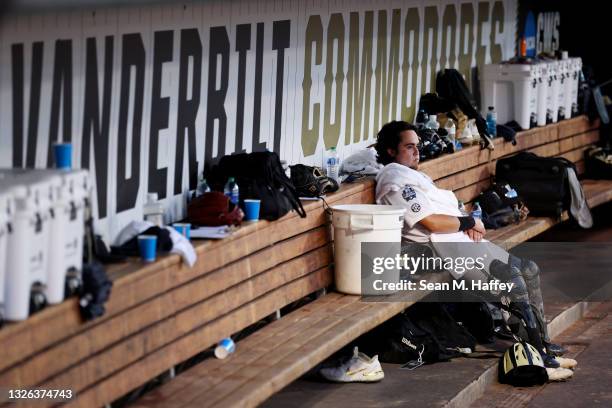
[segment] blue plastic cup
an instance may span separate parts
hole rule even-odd
[[[261,201],[258,199],[244,199],[245,215],[245,221],[254,221],[259,220],[260,207]]]
[[[188,239],[190,239],[190,234],[191,224],[189,223],[174,223],[173,226],[175,230]]]
[[[72,145],[69,143],[57,143],[53,145],[54,149],[55,161],[56,168],[61,169],[72,169],[72,160],[71,162],[72,154]]]
[[[228,337],[220,341],[214,351],[215,356],[219,359],[224,359],[235,351],[236,347],[235,343],[232,339]]]
[[[153,235],[138,235],[138,241],[139,249],[141,257],[144,262],[151,262],[155,261],[156,257],[156,248],[157,236]]]

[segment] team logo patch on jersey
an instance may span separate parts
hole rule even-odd
[[[417,211],[418,213],[421,209],[421,208],[420,204],[416,203],[415,203],[411,206],[411,210],[416,213]]]
[[[416,194],[415,190],[411,187],[409,186],[405,186],[402,192],[402,194],[403,198],[407,201],[409,201],[415,198],[416,198]]]

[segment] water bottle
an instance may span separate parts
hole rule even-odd
[[[439,128],[439,124],[437,121],[437,117],[434,113],[433,115],[429,115],[429,118],[426,124],[425,123],[425,127],[437,131]]]
[[[326,163],[327,176],[333,179],[340,184],[339,176],[340,160],[335,147],[329,149],[327,156]]]
[[[482,219],[482,210],[478,202],[475,202],[473,206],[473,208],[471,212],[471,216],[475,218]]]
[[[195,196],[196,197],[202,196],[203,194],[211,191],[211,190],[207,183],[205,178],[201,174],[199,177],[198,184],[196,189]]]
[[[147,201],[143,208],[143,214],[144,220],[152,223],[157,226],[162,227],[164,222],[164,209],[162,204],[158,200],[158,193],[147,193]]]
[[[448,119],[445,125],[445,128],[448,134],[448,137],[451,142],[455,145],[456,137],[456,127],[454,122],[452,119]]]
[[[491,136],[496,137],[496,126],[497,120],[496,113],[493,106],[489,106],[486,118],[486,122],[488,131]]]
[[[233,204],[237,205],[239,201],[239,189],[238,185],[235,181],[234,177],[229,177],[227,182],[224,187],[224,195],[225,195],[230,198],[230,200]]]

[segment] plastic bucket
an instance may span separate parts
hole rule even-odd
[[[332,222],[334,230],[334,245],[335,279],[336,288],[339,292],[356,295],[361,295],[361,244],[367,242],[389,242],[397,245],[397,253],[399,253],[405,208],[398,206],[359,204],[357,205],[343,205],[333,206]],[[399,270],[394,280],[399,280]]]

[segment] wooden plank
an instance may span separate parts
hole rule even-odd
[[[323,247],[258,275],[235,286],[156,323],[133,336],[124,338],[118,343],[110,347],[43,383],[45,387],[51,388],[64,384],[69,384],[76,393],[86,388],[116,371],[185,335],[196,328],[204,326],[209,322],[246,304],[272,290],[328,266],[331,261],[330,247]],[[170,297],[164,306],[171,307],[171,302],[178,300],[174,297]],[[247,321],[247,326],[257,321]]]
[[[224,360],[209,359],[181,373],[172,381],[151,391],[137,401],[142,405],[157,405],[171,398],[173,405],[179,405],[181,401],[188,402],[194,394],[202,392],[212,387],[211,381],[220,382],[224,377],[242,369],[242,365],[249,364],[256,359],[263,349],[262,344],[272,338],[278,344],[300,334],[301,330],[324,319],[330,314],[355,305],[359,300],[359,296],[342,295],[338,293],[332,292],[306,305],[259,330],[244,340],[237,342],[237,352]],[[288,329],[292,330],[281,339],[278,335],[278,331],[284,331]],[[239,364],[235,360],[240,356]]]
[[[301,278],[271,292],[231,313],[224,316],[214,321],[210,324],[199,328],[170,344],[150,353],[140,360],[105,379],[96,385],[81,392],[78,399],[70,402],[67,406],[99,406],[112,401],[144,383],[149,379],[205,349],[218,340],[220,336],[235,332],[248,325],[248,322],[261,319],[284,305],[301,298],[315,291],[319,288],[330,285],[333,280],[328,268],[324,268],[316,272]]]
[[[330,241],[325,227],[320,227],[260,251],[248,257],[206,274],[187,285],[181,286],[127,311],[65,341],[60,343],[5,372],[0,374],[0,384],[10,384],[14,386],[33,386],[90,355],[96,354],[112,344],[135,333],[188,307],[291,259],[321,247]]]
[[[460,189],[455,191],[455,195],[457,196],[457,199],[466,202],[470,201],[476,198],[480,193],[480,192],[484,190],[490,186],[490,181],[491,180],[487,179],[471,185]]]
[[[572,150],[559,155],[573,162],[576,162],[584,159],[584,154],[585,150],[589,149],[590,146],[585,146]]]
[[[586,115],[584,115],[566,120],[559,122],[559,138],[561,139],[578,134],[584,133],[588,131],[593,129],[597,129],[600,127],[600,123],[599,119],[598,119],[590,123]]]
[[[598,129],[581,134],[558,141],[560,146],[559,149],[561,153],[566,152],[581,147],[595,143],[599,140],[600,136],[599,133]]]

